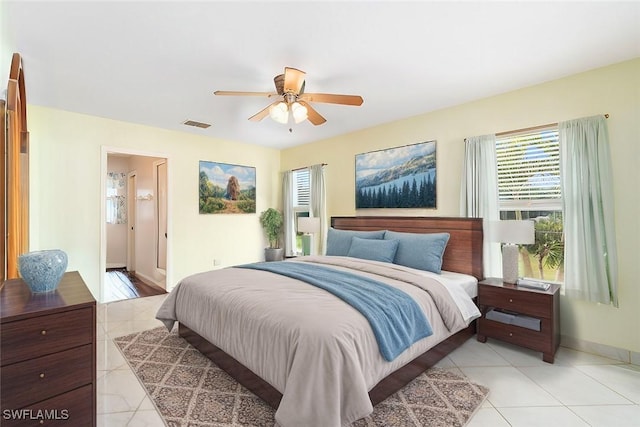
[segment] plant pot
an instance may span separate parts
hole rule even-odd
[[[265,261],[269,262],[274,261],[282,261],[284,258],[284,248],[265,248]]]
[[[66,270],[68,261],[66,253],[62,250],[54,249],[29,252],[18,256],[18,266],[21,277],[27,284],[32,293],[38,293],[54,291],[57,287]]]

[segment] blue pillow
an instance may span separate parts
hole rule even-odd
[[[364,239],[354,236],[352,240],[351,246],[348,252],[348,256],[357,258],[392,263],[395,257],[399,242],[396,240],[368,239]]]
[[[335,256],[347,256],[351,245],[351,241],[354,236],[366,239],[383,239],[386,230],[372,231],[364,231],[342,230],[335,229],[331,227],[328,231],[326,255]]]
[[[442,257],[449,239],[450,233],[429,233],[427,234],[386,231],[384,239],[389,240],[398,240],[398,247],[394,261],[397,264],[417,269],[429,271],[440,274],[442,265]]]

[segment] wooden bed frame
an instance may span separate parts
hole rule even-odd
[[[483,280],[482,265],[482,249],[483,235],[482,220],[477,218],[407,217],[362,216],[364,217],[331,217],[331,226],[336,229],[370,231],[377,230],[388,230],[400,232],[425,233],[447,232],[451,235],[443,257],[443,270],[458,272],[475,276],[479,280]],[[380,381],[369,393],[372,404],[376,405],[402,388],[426,370],[431,367],[475,334],[475,320],[466,329],[462,330],[443,341]],[[272,386],[226,353],[181,323],[179,323],[179,334],[222,369],[244,386],[258,396],[276,410],[283,395]]]

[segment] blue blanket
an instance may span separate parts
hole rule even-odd
[[[281,262],[265,262],[241,265],[236,267],[268,271],[300,280],[328,291],[357,309],[369,321],[377,341],[382,356],[388,361],[393,360],[413,343],[432,334],[432,328],[419,305],[406,293],[387,284],[362,276],[319,265],[283,261]]]

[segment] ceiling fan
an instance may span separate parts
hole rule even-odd
[[[249,92],[227,91],[215,91],[214,95],[241,96],[265,96],[269,98],[277,97],[275,101],[248,119],[252,121],[260,121],[268,115],[274,120],[280,123],[287,124],[291,115],[296,124],[308,119],[314,125],[320,125],[326,122],[325,118],[316,111],[309,103],[313,102],[360,106],[363,102],[363,97],[351,95],[316,93],[304,93],[306,72],[290,67],[285,67],[284,74],[277,75],[274,79],[276,92]]]

